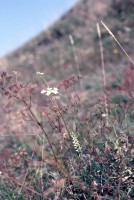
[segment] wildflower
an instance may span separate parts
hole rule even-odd
[[[107,117],[107,115],[108,114],[104,113],[101,115],[103,118]]]
[[[0,177],[2,173],[0,170]]]
[[[43,75],[45,74],[41,72],[37,72],[37,75]]]
[[[17,73],[17,71],[12,71],[12,74],[16,75]]]
[[[81,153],[82,149],[82,148],[75,133],[73,132],[70,133],[72,139],[73,145],[75,149],[78,153]]]
[[[42,90],[41,93],[42,94],[46,94],[48,96],[51,94],[58,94],[58,88],[54,87],[55,88],[49,88],[49,86],[46,90]]]

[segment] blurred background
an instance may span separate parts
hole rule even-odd
[[[59,18],[66,12],[75,4],[77,0],[27,0],[19,0],[21,1],[15,0],[10,1],[8,0],[4,0],[6,1],[1,0],[0,3],[1,10],[0,11],[0,25],[1,29],[0,34],[0,57],[3,56],[24,43],[36,35],[43,30],[44,30],[53,23]]]

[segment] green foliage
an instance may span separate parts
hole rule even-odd
[[[5,181],[1,179],[0,180],[0,199],[7,200],[17,200],[15,199],[22,200],[26,200],[21,193],[20,195],[19,192],[17,190],[13,189],[11,185],[10,185]]]

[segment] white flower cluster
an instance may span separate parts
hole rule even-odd
[[[43,75],[45,74],[41,72],[37,72],[37,75]]]
[[[101,115],[103,118],[107,117],[107,115],[108,114],[104,113]]]
[[[80,153],[82,152],[82,148],[75,133],[73,132],[70,133],[72,140],[73,144],[76,151]]]
[[[48,96],[51,94],[58,94],[58,88],[55,87],[53,88],[48,87],[46,90],[42,90],[41,93],[42,94],[46,94]]]

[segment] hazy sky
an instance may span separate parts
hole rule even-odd
[[[34,36],[54,22],[57,19],[74,4],[77,0],[0,0],[0,56],[2,56],[14,49],[18,47],[29,39]]]

